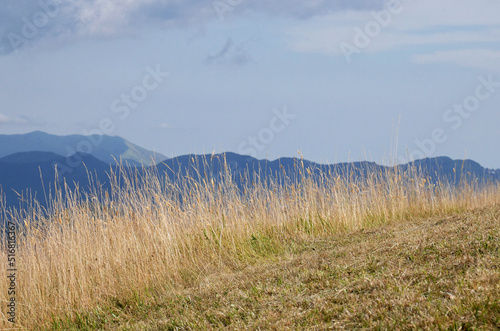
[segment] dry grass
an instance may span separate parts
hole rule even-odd
[[[366,234],[333,238],[346,241],[339,251],[333,250],[329,238],[361,229],[394,222],[456,215],[479,207],[499,204],[500,191],[495,185],[479,188],[469,185],[453,188],[443,185],[434,186],[412,173],[375,174],[363,181],[355,181],[353,177],[324,174],[315,180],[308,178],[306,169],[301,169],[302,183],[282,186],[273,183],[248,185],[243,192],[238,189],[227,172],[215,180],[206,178],[200,181],[185,180],[177,183],[162,180],[152,172],[141,178],[132,172],[119,180],[116,175],[111,195],[96,190],[85,198],[74,192],[63,199],[56,191],[49,215],[37,208],[19,212],[2,211],[2,218],[15,220],[24,225],[18,235],[18,322],[17,327],[32,329],[111,328],[144,314],[158,317],[172,311],[171,319],[163,320],[166,328],[177,323],[182,326],[216,328],[225,325],[230,327],[325,326],[333,321],[349,326],[362,326],[365,318],[373,326],[404,322],[424,327],[439,324],[440,306],[427,305],[426,321],[419,319],[402,321],[395,318],[383,320],[381,312],[416,307],[427,298],[438,296],[435,291],[445,274],[436,273],[441,265],[432,259],[442,247],[438,244],[421,253],[408,248],[409,255],[391,245],[404,242],[398,239],[389,244],[384,235],[395,235],[385,230],[376,231],[371,237]],[[304,268],[296,267],[276,280],[274,289],[260,276],[279,272],[279,265],[304,262]],[[384,261],[372,260],[372,269],[365,269],[363,250],[367,253],[377,250],[388,254]],[[175,299],[169,294],[201,283],[206,285],[206,290],[193,289],[196,300],[181,296]],[[298,252],[304,243],[314,243],[319,238],[326,240],[313,254]],[[363,293],[367,303],[344,310],[343,300],[358,300]],[[251,267],[270,260],[280,262],[275,266],[264,266],[256,275]],[[160,327],[160,318],[151,320],[142,315],[146,327]],[[0,282],[0,300],[7,301],[7,282]],[[444,287],[441,296],[459,298],[458,293]],[[239,285],[227,287],[227,294],[217,292],[230,280]],[[6,262],[6,240],[2,240],[1,260]],[[243,310],[243,302],[255,302],[253,309]],[[468,242],[463,242],[462,257],[468,256]],[[235,298],[236,306],[226,306],[230,294]],[[323,288],[314,296],[308,286]],[[241,281],[235,280],[234,271],[245,275]],[[430,285],[429,289],[415,288],[414,283]],[[429,257],[430,264],[422,263],[417,259]],[[321,273],[335,275],[330,279],[320,277]],[[2,314],[3,327],[11,326]],[[230,278],[224,282],[217,280],[225,274]],[[387,297],[377,295],[377,291],[386,291]],[[491,300],[499,300],[497,289]],[[157,307],[162,313],[158,316],[152,307]],[[283,262],[284,257],[293,258],[292,262]],[[456,312],[457,316],[469,316],[464,312]],[[405,256],[390,255],[391,250]],[[257,304],[260,299],[264,305],[261,310]],[[282,312],[273,308],[283,305]],[[397,302],[407,303],[401,309]],[[143,324],[132,324],[133,330]],[[251,292],[244,291],[252,283]],[[3,268],[0,277],[7,277]],[[350,239],[358,243],[349,245]]]
[[[209,275],[191,288],[178,289],[132,309],[128,314],[122,310],[120,317],[103,324],[104,329],[142,330],[263,329],[357,329],[361,328],[399,330],[406,329],[497,330],[500,326],[500,206],[437,218],[418,219],[350,233],[335,235],[322,239],[304,241],[299,252],[287,254],[272,263],[267,262],[232,273]]]

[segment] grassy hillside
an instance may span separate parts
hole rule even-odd
[[[296,242],[293,248],[253,265],[231,272],[215,273],[201,277],[197,282],[143,302],[112,308],[113,314],[94,316],[94,322],[106,329],[172,330],[179,329],[287,329],[368,328],[397,330],[402,329],[445,329],[466,330],[474,328],[500,329],[500,205],[490,207],[438,217],[421,218],[325,237]]]
[[[226,173],[217,178],[172,182],[152,172],[145,176],[129,175],[125,183],[114,183],[112,195],[98,191],[98,186],[91,195],[67,194],[65,199],[54,197],[48,214],[35,207],[23,212],[2,211],[2,218],[19,222],[17,261],[18,266],[17,327],[44,329],[111,329],[240,328],[357,327],[422,328],[473,326],[498,327],[498,224],[500,191],[497,185],[476,186],[464,184],[459,187],[431,184],[427,179],[416,177],[415,172],[374,174],[362,179],[328,173],[311,179],[307,167],[298,170],[303,177],[299,184],[279,185],[273,182],[252,181],[241,191]],[[7,301],[8,282],[0,282],[0,300]],[[0,260],[7,261],[4,237]],[[3,309],[3,327],[11,326]],[[0,275],[4,280],[7,276],[5,267]]]

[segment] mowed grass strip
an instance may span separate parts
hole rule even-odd
[[[213,274],[203,278],[194,287],[175,290],[168,294],[159,295],[153,300],[134,307],[125,307],[114,312],[115,316],[99,326],[105,329],[138,330],[258,329],[325,329],[329,328],[416,329],[442,329],[461,330],[476,329],[495,330],[500,328],[500,205],[440,218],[409,220],[355,232],[336,235],[318,240],[301,242],[299,251],[288,253],[274,261],[256,265],[235,273]]]

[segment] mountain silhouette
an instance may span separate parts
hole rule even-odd
[[[89,154],[102,161],[109,164],[115,164],[116,160],[126,162],[132,165],[151,165],[168,158],[159,153],[154,153],[136,145],[120,137],[115,136],[99,135],[88,136],[78,135],[58,136],[39,131],[35,131],[27,134],[9,135],[0,135],[0,158],[13,154],[23,152],[51,152],[63,156],[69,156],[79,153]]]
[[[91,155],[79,154],[78,163],[71,168],[65,168],[63,172],[61,166],[66,163],[66,157],[61,156],[50,152],[21,152],[0,159],[0,188],[5,197],[5,202],[7,207],[13,206],[22,208],[27,205],[26,198],[33,197],[45,206],[49,196],[56,192],[55,187],[56,179],[59,184],[67,183],[69,189],[75,189],[77,185],[85,191],[90,186],[89,173],[101,182],[105,183],[108,179],[108,174],[112,166],[97,159]]]
[[[27,207],[26,197],[35,197],[42,206],[46,206],[56,191],[55,182],[64,183],[72,190],[78,187],[83,193],[88,192],[98,181],[102,190],[110,189],[109,176],[111,172],[119,174],[118,166],[107,163],[89,154],[77,153],[67,157],[50,152],[19,152],[0,158],[0,189],[3,193],[6,207]],[[252,157],[229,152],[224,154],[185,155],[169,159],[152,166],[122,165],[126,169],[133,171],[139,168],[138,174],[142,174],[142,166],[146,170],[152,170],[161,176],[167,176],[173,181],[189,176],[193,180],[208,178],[219,179],[222,171],[229,169],[235,183],[240,186],[254,180],[279,182],[283,180],[298,181],[306,168],[312,175],[320,173],[347,176],[354,179],[364,177],[371,173],[382,174],[393,168],[370,162],[349,162],[327,165],[296,158],[281,158],[273,161],[256,159]],[[396,166],[401,173],[416,172],[434,182],[445,180],[452,185],[464,180],[482,182],[500,181],[500,170],[490,170],[471,160],[453,160],[447,157],[428,158]]]

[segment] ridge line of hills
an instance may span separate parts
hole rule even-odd
[[[19,152],[0,158],[0,190],[5,196],[6,206],[19,206],[19,193],[30,192],[34,196],[39,198],[49,191],[54,191],[54,182],[57,175],[61,183],[64,180],[72,189],[77,186],[84,188],[90,185],[88,177],[89,171],[105,188],[109,183],[109,172],[116,169],[119,165],[106,163],[89,154],[77,153],[68,158],[51,152]],[[156,167],[156,172],[162,175],[167,175],[172,179],[189,174],[196,177],[196,173],[214,176],[221,172],[226,165],[230,169],[236,179],[246,172],[253,174],[258,172],[266,178],[284,172],[293,178],[296,164],[327,173],[331,170],[347,174],[353,173],[357,176],[362,176],[372,171],[382,172],[392,167],[380,165],[374,162],[347,162],[327,165],[296,158],[284,157],[272,161],[266,160],[258,160],[250,156],[245,156],[230,152],[226,153],[197,155],[190,154],[167,159],[154,165],[143,165],[139,166],[133,162],[123,161],[123,166],[131,168],[142,167]],[[476,162],[471,160],[453,160],[448,157],[434,157],[396,166],[403,171],[407,170],[411,165],[423,170],[431,179],[436,181],[442,178],[446,178],[453,182],[458,182],[465,178],[469,180],[486,181],[500,181],[500,170],[493,170],[484,168]],[[73,161],[68,165],[68,159]],[[225,166],[221,160],[225,160]]]
[[[115,159],[122,159],[132,165],[150,165],[154,163],[153,160],[163,160],[168,158],[162,154],[147,150],[123,138],[117,136],[99,135],[73,135],[61,136],[50,134],[40,131],[35,131],[26,134],[0,135],[0,158],[21,152],[51,152],[60,155],[65,155],[69,156],[78,153],[83,153],[92,155],[97,159],[109,164],[115,164]]]
[[[85,136],[81,135],[59,136],[38,131],[26,134],[10,135],[0,135],[0,188],[1,198],[6,206],[19,206],[19,194],[39,197],[54,190],[56,177],[61,182],[65,181],[71,189],[77,187],[84,188],[90,185],[88,176],[91,172],[97,182],[109,187],[109,172],[119,166],[117,162],[126,167],[155,167],[155,171],[162,176],[169,176],[172,180],[188,174],[193,178],[202,174],[216,177],[227,165],[236,180],[241,180],[246,171],[250,175],[259,174],[264,181],[278,174],[284,174],[293,179],[298,179],[296,164],[320,172],[327,173],[332,170],[342,174],[347,174],[361,177],[371,172],[382,172],[392,167],[366,161],[331,164],[321,164],[294,157],[285,157],[274,160],[259,160],[250,156],[241,155],[231,152],[199,155],[189,154],[172,158],[147,150],[120,137],[103,135]],[[456,183],[464,179],[482,181],[500,181],[500,170],[486,169],[473,160],[453,160],[448,157],[434,157],[415,161],[411,163],[397,165],[403,172],[413,166],[424,171],[426,176],[435,181],[443,178]]]

